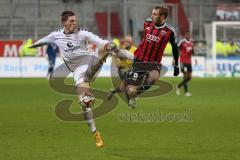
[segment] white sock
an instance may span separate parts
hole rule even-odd
[[[96,129],[95,123],[93,119],[93,113],[91,109],[92,108],[85,108],[83,111],[85,118],[86,121],[89,127],[93,133],[97,130]]]

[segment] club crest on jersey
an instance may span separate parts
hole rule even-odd
[[[164,36],[168,33],[166,31],[162,30],[160,34],[162,35],[160,36]]]
[[[152,42],[151,41],[155,42],[159,42],[160,40],[160,38],[156,36],[149,34],[147,34],[146,37],[148,42]]]

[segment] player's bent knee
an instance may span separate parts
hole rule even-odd
[[[159,79],[160,75],[158,71],[156,70],[152,70],[149,74],[149,79],[152,79],[150,80],[155,81]]]
[[[137,92],[137,86],[129,86],[127,89],[127,94],[131,96],[135,95]]]
[[[80,105],[84,108],[88,108],[94,105],[95,100],[95,96],[94,98],[93,94],[89,93],[91,94],[85,92],[83,93],[79,96],[79,101]]]

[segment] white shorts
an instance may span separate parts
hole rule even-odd
[[[75,82],[75,86],[76,86],[81,83],[84,82],[89,82],[89,80],[90,78],[86,76],[86,73],[89,72],[93,71],[93,66],[99,62],[98,54],[98,50],[95,50],[97,51],[91,53],[91,55],[90,53],[88,57],[88,55],[83,57],[80,62],[79,66],[75,69],[73,73],[73,77]],[[91,78],[93,78],[92,76]]]

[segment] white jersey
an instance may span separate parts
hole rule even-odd
[[[58,31],[55,31],[49,34],[48,36],[44,37],[36,42],[37,43],[54,43],[59,47],[61,55],[66,64],[69,68],[72,72],[73,71],[77,68],[79,63],[83,57],[86,57],[83,55],[89,55],[90,52],[88,51],[87,46],[86,46],[88,42],[94,44],[98,47],[106,44],[108,41],[100,38],[96,35],[91,32],[89,32],[85,30],[79,29],[75,32],[71,34],[65,34],[63,29],[59,29]]]

